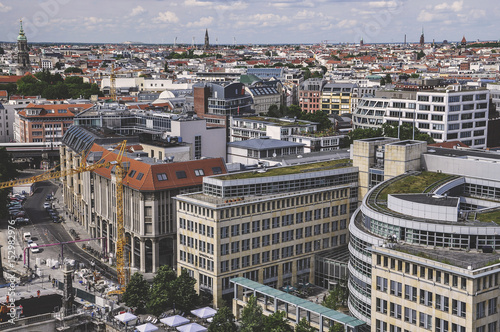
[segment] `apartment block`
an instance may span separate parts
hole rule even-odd
[[[369,128],[379,127],[384,123],[395,125],[409,124],[432,137],[437,142],[441,142],[453,140],[459,140],[470,147],[477,148],[486,148],[487,144],[486,140],[487,136],[489,100],[489,91],[484,89],[463,89],[459,86],[450,86],[449,88],[437,90],[410,92],[405,91],[377,92],[375,97],[363,97],[353,115],[353,128]]]
[[[314,254],[332,250],[345,244],[348,239],[347,229],[349,216],[357,207],[357,168],[351,166],[348,159],[288,167],[204,178],[203,192],[177,196],[178,250],[178,271],[185,268],[196,280],[197,290],[212,293],[215,305],[220,305],[222,299],[231,300],[234,288],[228,280],[239,276],[247,278],[275,288],[314,280]]]

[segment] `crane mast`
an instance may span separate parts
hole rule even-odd
[[[114,161],[105,162],[103,159],[91,165],[86,166],[83,160],[79,167],[61,171],[54,171],[27,178],[8,181],[4,182],[0,182],[0,189],[8,188],[20,185],[44,181],[52,179],[75,175],[80,173],[92,171],[104,167],[115,166],[116,194],[117,237],[116,242],[116,262],[118,281],[122,289],[111,292],[117,294],[123,293],[126,286],[125,274],[124,247],[126,243],[124,228],[123,209],[123,179],[125,171],[122,164],[122,158],[126,149],[126,139],[115,148],[119,150],[117,156]],[[82,158],[85,158],[85,153],[82,152]]]

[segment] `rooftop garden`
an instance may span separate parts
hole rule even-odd
[[[309,172],[320,171],[351,166],[352,166],[351,159],[341,159],[335,160],[306,164],[286,167],[271,168],[266,171],[262,169],[258,171],[253,171],[234,174],[219,176],[217,178],[224,181],[229,180],[236,180],[254,178],[277,176]]]
[[[380,193],[378,197],[379,200],[387,200],[387,196],[390,194],[420,193],[423,193],[429,187],[438,182],[443,182],[447,179],[453,178],[454,177],[443,173],[423,172],[418,175],[413,175],[407,176],[403,178],[398,181],[392,183],[385,187]]]
[[[500,225],[500,209],[498,210],[490,211],[483,213],[478,213],[476,216],[476,220],[478,220],[482,222],[490,222],[492,221]]]

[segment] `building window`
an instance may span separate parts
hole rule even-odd
[[[156,175],[158,176],[157,177],[158,181],[166,181],[167,179],[167,175],[164,173],[160,173]]]
[[[204,176],[204,173],[203,169],[196,169],[194,170],[195,176]]]
[[[388,282],[389,281],[385,278],[379,277],[377,275],[376,284],[376,289],[383,292],[387,292]]]

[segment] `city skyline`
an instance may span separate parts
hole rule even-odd
[[[341,43],[357,43],[362,38],[365,43],[392,43],[403,42],[406,34],[408,42],[417,43],[423,27],[426,42],[447,40],[458,41],[464,36],[470,41],[479,40],[498,40],[495,23],[500,17],[500,4],[491,0],[480,0],[473,3],[462,1],[435,1],[427,0],[418,2],[403,0],[376,1],[360,0],[356,1],[336,0],[282,0],[275,2],[260,0],[250,2],[242,0],[184,0],[177,3],[170,1],[146,0],[139,2],[129,0],[104,2],[93,0],[78,2],[74,0],[22,0],[14,3],[2,0],[0,4],[1,27],[4,32],[2,41],[15,42],[19,31],[19,19],[23,19],[23,25],[29,42],[121,43],[126,41],[159,44],[192,44],[204,44],[205,28],[209,31],[211,45],[221,44],[280,44],[319,43],[323,41],[334,44]]]

